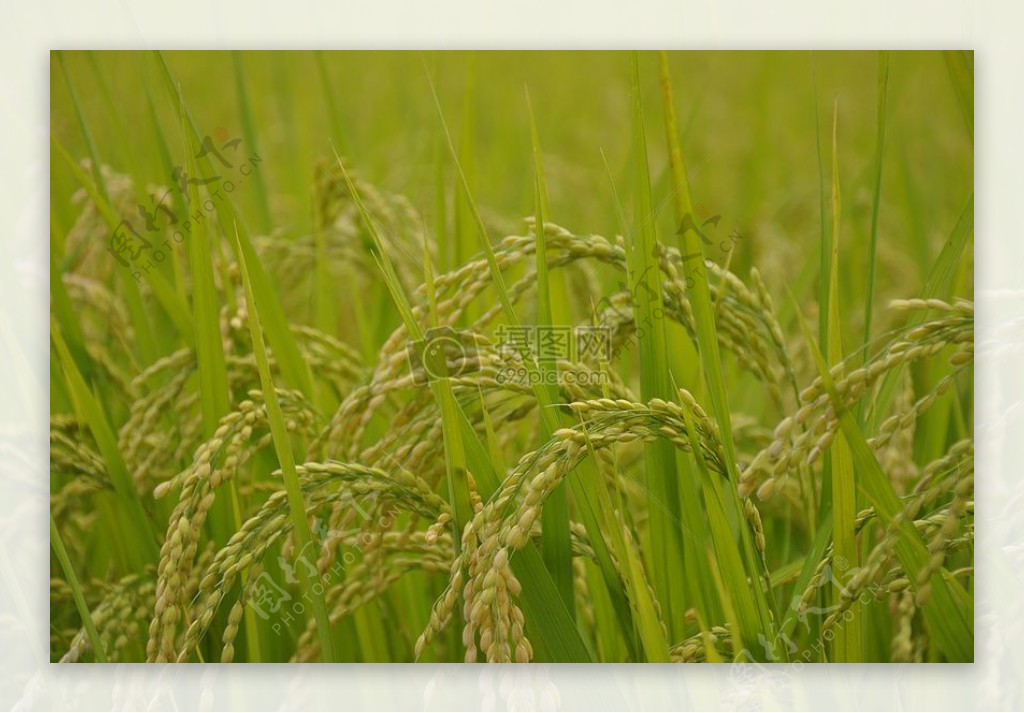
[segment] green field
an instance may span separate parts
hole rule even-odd
[[[50,177],[51,659],[57,661],[965,662],[974,660],[974,277],[973,52],[187,52],[52,52]]]

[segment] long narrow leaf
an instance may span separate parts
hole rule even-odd
[[[886,525],[897,529],[896,555],[915,587],[917,574],[926,567],[931,557],[926,544],[912,522],[902,516],[903,508],[899,499],[853,415],[844,407],[824,358],[816,346],[802,316],[800,322],[807,343],[831,400],[843,434],[848,442],[859,475],[858,487]],[[942,650],[951,662],[973,662],[973,599],[955,579],[947,577],[941,568],[929,578],[931,594],[922,609],[925,620]]]
[[[311,533],[304,500],[298,478],[290,438],[277,396],[277,391],[270,372],[258,304],[255,298],[255,287],[250,275],[247,257],[240,239],[236,232],[234,243],[236,257],[239,265],[248,308],[248,318],[254,353],[259,374],[274,446],[284,481],[297,551],[301,554],[315,544]],[[322,584],[318,580],[318,575],[302,566],[303,587],[312,604],[322,655],[327,663],[335,660],[331,628]]]

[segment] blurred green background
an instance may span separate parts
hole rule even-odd
[[[221,127],[233,137],[243,136],[237,81],[242,76],[252,105],[254,146],[241,145],[262,155],[273,228],[301,232],[311,229],[310,198],[315,160],[332,156],[332,143],[367,180],[404,195],[427,217],[435,210],[435,160],[441,133],[427,75],[433,73],[444,113],[458,146],[472,141],[470,174],[478,203],[511,229],[522,230],[519,218],[533,213],[532,164],[526,92],[528,88],[539,130],[551,196],[552,220],[578,232],[615,233],[619,228],[605,156],[622,203],[629,204],[630,160],[628,57],[626,52],[257,52],[191,51],[165,54],[199,125],[208,134]],[[856,275],[865,269],[870,221],[878,59],[876,52],[696,52],[671,54],[686,154],[698,211],[723,215],[722,228],[738,230],[748,239],[735,258],[734,269],[756,264],[769,279],[797,280],[793,265],[814,264],[820,232],[815,120],[820,122],[826,176],[831,169],[829,138],[833,101],[838,105],[839,172],[843,190],[842,265]],[[886,152],[880,218],[879,297],[912,294],[952,228],[973,185],[973,143],[941,52],[897,52],[892,55]],[[157,150],[150,100],[169,140],[180,141],[180,123],[151,52],[81,52],[63,53],[101,161],[145,184],[173,185]],[[655,57],[641,54],[655,201],[668,198],[665,149]],[[51,123],[53,135],[77,158],[89,155],[55,52],[51,59]],[[52,218],[61,234],[72,224],[77,211],[68,200],[79,185],[58,156],[51,157]],[[256,191],[241,188],[234,197],[251,229],[261,229]],[[672,232],[670,209],[661,214],[662,235]],[[468,118],[473,130],[468,137],[462,129]]]

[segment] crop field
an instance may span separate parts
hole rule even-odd
[[[50,56],[50,657],[60,662],[969,662],[974,660],[974,61],[972,52],[203,52],[55,51]]]

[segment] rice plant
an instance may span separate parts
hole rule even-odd
[[[973,56],[969,53],[55,53],[51,59],[51,658],[63,662],[964,662],[973,660]]]

